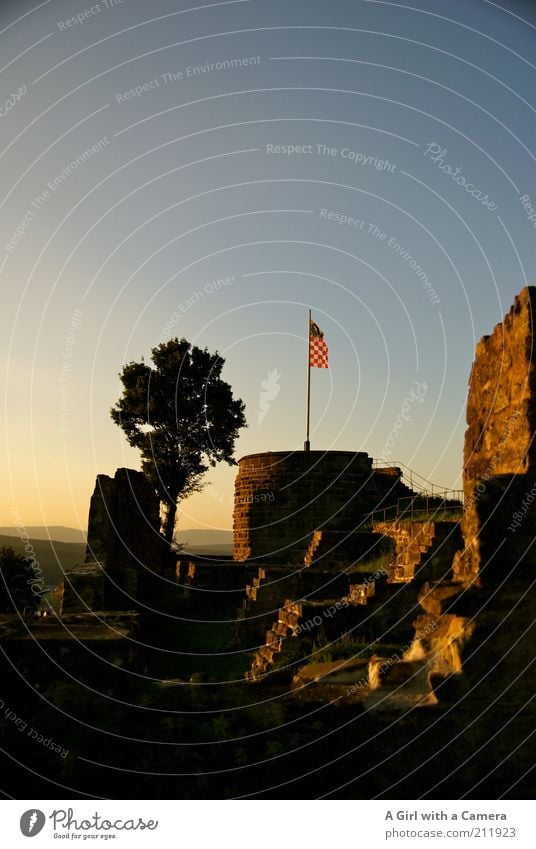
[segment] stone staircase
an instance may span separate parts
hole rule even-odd
[[[311,536],[310,543],[304,558],[304,566],[300,568],[293,566],[259,566],[257,574],[251,577],[246,586],[246,594],[238,614],[239,620],[251,620],[255,630],[267,627],[265,642],[256,653],[246,679],[257,680],[271,671],[276,656],[280,657],[287,637],[296,637],[300,634],[299,621],[306,610],[308,618],[302,629],[308,631],[308,623],[329,620],[331,614],[324,612],[331,609],[338,611],[343,607],[367,604],[367,600],[375,594],[375,578],[363,574],[363,583],[349,583],[353,577],[348,572],[349,567],[360,561],[373,560],[392,547],[380,533],[362,532],[347,534],[316,529]]]
[[[458,522],[378,522],[371,533],[367,532],[345,535],[330,531],[315,531],[312,536],[303,567],[260,566],[256,575],[250,573],[239,618],[250,622],[250,634],[264,630],[265,640],[256,652],[246,678],[251,681],[259,680],[274,670],[274,664],[280,667],[287,651],[291,663],[293,638],[307,635],[311,637],[315,627],[332,628],[333,611],[337,610],[336,619],[342,630],[350,615],[354,624],[367,615],[363,607],[387,603],[393,592],[401,592],[394,585],[416,583],[418,588],[425,581],[444,579],[449,572],[454,552],[462,545]],[[353,572],[349,571],[349,566],[386,554],[385,566],[377,572]],[[412,600],[393,597],[388,608],[400,613]],[[389,615],[384,624],[391,627]],[[347,613],[340,614],[343,606]]]
[[[258,680],[271,670],[274,660],[274,656],[281,653],[284,642],[288,636],[296,637],[298,633],[299,621],[302,615],[302,607],[301,603],[287,599],[278,612],[278,616],[266,634],[266,643],[260,647],[254,658],[251,668],[246,674],[246,680]]]
[[[253,577],[251,584],[246,584],[246,605],[244,605],[244,609],[248,609],[251,601],[257,602],[257,594],[262,582],[266,577],[266,571],[264,567],[259,567],[257,576]]]
[[[392,538],[395,543],[395,556],[389,570],[389,579],[391,583],[406,583],[415,579],[424,580],[437,580],[446,578],[451,566],[455,552],[461,547],[462,540],[459,522],[406,521],[376,522],[373,527],[375,532]]]
[[[320,565],[330,567],[337,566],[346,568],[366,557],[370,559],[380,553],[379,550],[382,546],[382,537],[379,533],[359,532],[346,534],[322,529],[313,531],[304,559],[304,566]]]

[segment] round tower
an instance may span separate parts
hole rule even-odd
[[[379,470],[373,470],[373,461],[366,453],[346,451],[297,451],[293,452],[271,452],[247,455],[240,460],[235,486],[234,519],[234,559],[241,561],[256,558],[268,559],[273,562],[302,563],[314,530],[326,530],[348,534],[356,530],[365,518],[382,500],[387,504],[390,490],[395,492],[400,475],[385,474]]]

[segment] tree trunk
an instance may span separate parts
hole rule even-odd
[[[173,500],[169,499],[166,509],[166,515],[164,527],[164,535],[167,542],[171,545],[174,533],[177,509],[177,503],[176,498]]]

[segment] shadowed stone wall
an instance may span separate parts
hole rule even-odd
[[[162,571],[166,547],[160,532],[159,502],[144,473],[120,467],[113,478],[106,475],[98,475],[90,504],[88,527],[88,540],[84,565],[75,567],[67,573],[64,585],[62,612],[81,612],[89,610],[119,610],[132,609],[138,596],[143,593],[139,586],[151,575]]]

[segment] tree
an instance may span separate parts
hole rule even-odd
[[[39,607],[42,594],[42,580],[36,578],[30,559],[16,553],[12,547],[5,546],[0,549],[0,612],[11,612],[20,611],[33,612]]]
[[[111,410],[112,419],[124,432],[130,445],[141,450],[142,469],[152,483],[164,508],[164,534],[168,542],[172,543],[178,499],[202,489],[201,477],[220,460],[234,466],[234,444],[240,429],[246,426],[243,401],[233,398],[231,387],[219,377],[225,361],[218,354],[193,346],[185,339],[174,338],[151,349],[152,367],[143,362],[129,362],[119,375],[124,387],[122,396]]]

